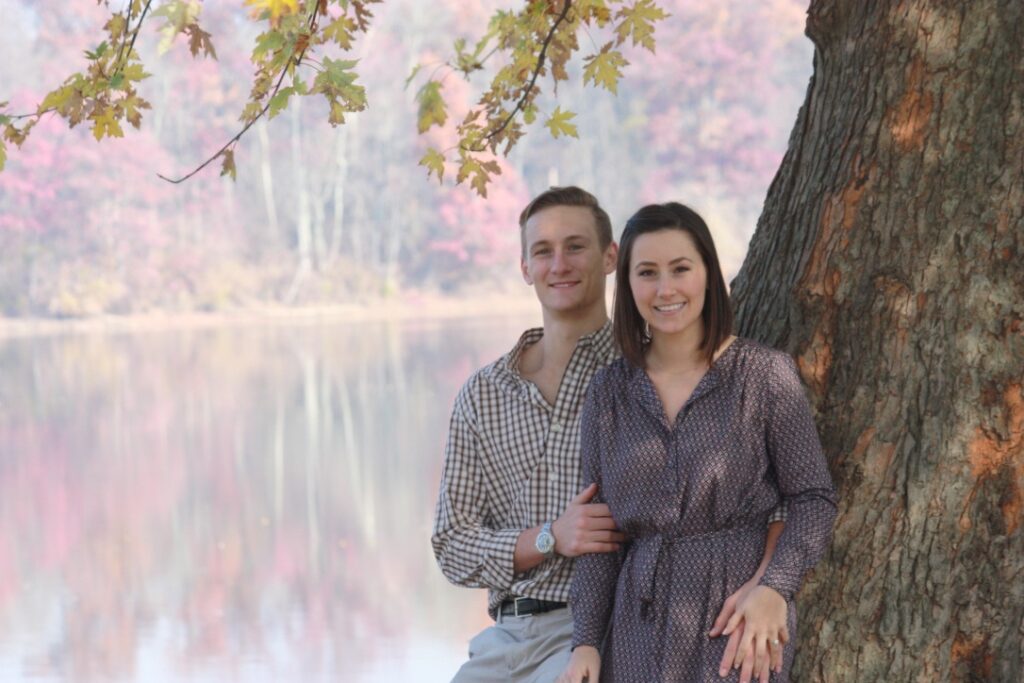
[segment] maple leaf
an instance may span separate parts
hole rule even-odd
[[[90,118],[94,122],[93,129],[93,134],[97,142],[104,137],[123,137],[124,133],[119,123],[114,116],[114,112],[113,108],[107,107],[98,112],[93,114]]]
[[[443,181],[444,169],[444,164],[445,160],[443,155],[433,148],[429,148],[425,154],[417,164],[423,166],[427,169],[428,177],[433,173],[437,176],[439,183]]]
[[[185,31],[189,36],[189,48],[193,57],[197,56],[200,50],[203,50],[204,55],[216,59],[216,53],[211,40],[211,34],[205,31],[196,23],[192,23],[185,27]]]
[[[440,92],[440,81],[430,80],[418,91],[417,98],[419,102],[418,121],[418,130],[421,134],[427,131],[432,125],[443,126],[447,120],[448,116],[445,106],[445,102]]]
[[[279,22],[282,16],[286,16],[298,12],[298,0],[245,0],[243,4],[253,6],[253,13],[255,16],[268,15],[272,26],[276,26]]]
[[[270,100],[267,114],[269,119],[272,119],[278,115],[280,111],[287,107],[288,102],[290,98],[295,92],[294,87],[286,87],[279,90]]]
[[[341,16],[322,29],[321,33],[325,39],[332,41],[345,50],[351,49],[353,38],[353,32],[356,28],[355,22],[347,16]]]
[[[617,95],[617,84],[622,75],[621,68],[629,64],[619,51],[611,49],[612,43],[607,43],[599,53],[584,59],[584,84],[593,83],[597,86],[602,87]]]
[[[104,25],[104,29],[108,31],[112,41],[118,41],[124,33],[127,23],[123,15],[119,13],[115,13],[108,22]]]
[[[577,128],[575,124],[569,123],[571,119],[575,118],[576,114],[568,111],[563,112],[558,106],[544,124],[550,131],[553,138],[557,139],[561,135],[565,135],[578,138]]]
[[[4,169],[6,158],[6,147],[1,140],[0,143],[0,172]]]
[[[623,7],[616,13],[616,18],[622,20],[616,28],[617,39],[616,43],[620,45],[631,38],[634,46],[639,44],[651,52],[655,51],[654,34],[654,22],[667,18],[669,15],[656,5],[653,0],[639,0],[631,7]]]

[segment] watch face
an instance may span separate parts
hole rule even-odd
[[[554,550],[555,540],[552,534],[546,531],[542,531],[537,537],[536,544],[538,551],[545,555],[549,555]]]

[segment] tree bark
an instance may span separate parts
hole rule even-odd
[[[793,353],[808,386],[841,501],[832,548],[807,581],[799,598],[800,620],[794,681],[1020,681],[1024,675],[1024,390],[1024,270],[1020,265],[1024,227],[1024,4],[1017,0],[901,0],[812,0],[806,31],[816,46],[814,74],[781,167],[771,187],[746,260],[733,286],[741,333]]]

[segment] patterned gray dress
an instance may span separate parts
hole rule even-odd
[[[592,645],[602,649],[601,683],[712,682],[739,680],[735,669],[727,679],[718,678],[718,667],[728,638],[706,636],[726,598],[752,577],[763,556],[768,517],[781,498],[789,505],[786,525],[761,584],[774,588],[787,600],[790,643],[784,647],[783,673],[772,674],[771,681],[788,681],[794,651],[795,615],[792,600],[805,572],[817,562],[829,542],[835,514],[835,494],[803,387],[791,357],[749,340],[737,339],[726,349],[701,380],[672,425],[667,422],[663,408],[647,373],[621,358],[595,375],[588,392],[581,421],[583,484],[599,483],[599,498],[608,504],[619,527],[632,538],[619,553],[585,555],[577,559],[570,598],[574,616],[574,645]]]

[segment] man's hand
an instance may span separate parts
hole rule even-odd
[[[598,650],[594,647],[581,645],[574,649],[567,667],[557,680],[557,683],[598,683],[600,670],[600,656]]]
[[[589,553],[613,552],[618,550],[627,537],[619,531],[607,505],[589,502],[597,492],[597,484],[593,483],[572,499],[564,513],[552,523],[552,532],[556,540],[555,551],[562,556],[573,557]]]

